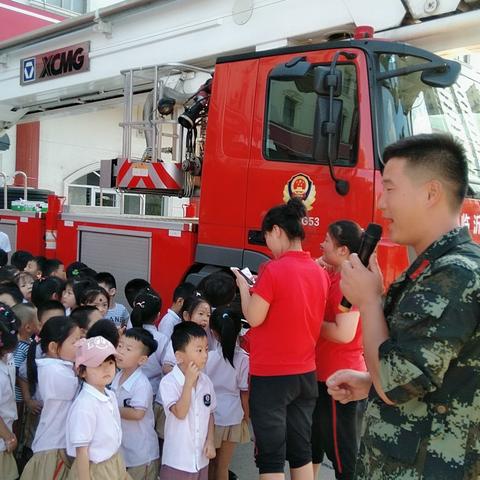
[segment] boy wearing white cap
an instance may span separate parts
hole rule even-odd
[[[70,408],[67,420],[67,454],[75,458],[68,479],[89,480],[109,480],[113,479],[124,480],[131,479],[127,473],[123,459],[119,452],[122,436],[120,417],[115,394],[106,388],[112,381],[115,375],[115,364],[116,351],[113,345],[106,339],[98,336],[87,339],[81,339],[77,344],[75,364],[79,377],[83,380],[82,389]]]

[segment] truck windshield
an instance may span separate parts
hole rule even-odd
[[[466,64],[457,82],[448,88],[437,88],[426,85],[421,80],[421,72],[379,80],[378,88],[379,112],[378,134],[381,152],[389,144],[407,136],[421,133],[448,132],[458,139],[466,150],[469,162],[469,174],[472,194],[480,199],[480,82],[473,71]],[[422,58],[388,53],[379,55],[379,69],[381,73],[425,62]]]

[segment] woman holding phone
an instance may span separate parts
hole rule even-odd
[[[269,210],[263,219],[262,228],[267,245],[274,258],[262,266],[255,284],[251,289],[243,276],[234,271],[240,291],[243,313],[251,328],[249,336],[250,346],[250,413],[256,440],[256,461],[261,480],[284,480],[285,460],[289,461],[292,480],[313,480],[311,437],[312,414],[315,406],[317,394],[315,355],[315,346],[320,334],[329,284],[328,274],[311,258],[310,253],[302,251],[302,240],[306,238],[301,219],[306,216],[306,210],[300,199],[291,199],[287,204],[276,206]]]

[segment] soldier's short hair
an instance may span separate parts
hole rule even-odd
[[[447,185],[450,193],[451,206],[456,209],[460,207],[467,193],[468,185],[468,163],[464,147],[450,135],[441,133],[421,134],[402,139],[386,147],[383,154],[383,163],[386,164],[391,158],[405,158],[410,165],[433,172],[438,180]]]

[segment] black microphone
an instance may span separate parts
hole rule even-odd
[[[364,266],[368,266],[370,256],[374,251],[381,237],[382,233],[382,227],[379,225],[374,223],[370,223],[367,228],[362,235],[360,246],[358,252],[358,256],[360,260]],[[343,297],[339,306],[339,309],[343,312],[348,312],[352,306],[350,302],[344,297]]]

